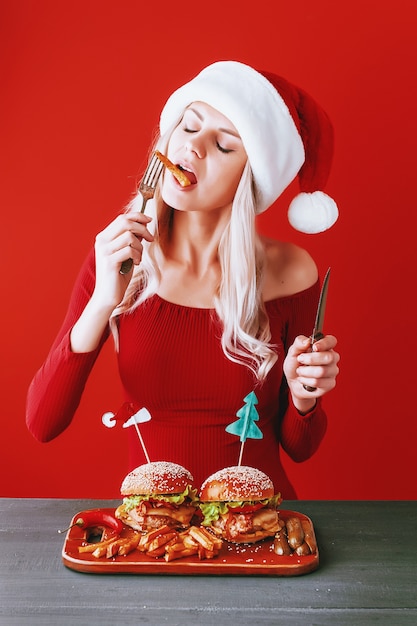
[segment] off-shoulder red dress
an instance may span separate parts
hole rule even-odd
[[[249,369],[226,358],[220,346],[221,325],[214,310],[194,308],[174,304],[154,295],[130,313],[119,318],[120,348],[117,354],[120,376],[125,396],[121,401],[147,408],[153,418],[141,425],[140,430],[151,460],[167,460],[182,464],[190,470],[198,485],[214,471],[238,463],[241,442],[238,437],[225,432],[226,426],[237,419],[236,413],[244,404],[244,397],[253,390],[258,400],[256,407],[259,417],[257,423],[263,434],[263,439],[246,439],[241,464],[254,466],[268,474],[285,499],[292,499],[297,497],[280,461],[280,447],[296,462],[308,459],[318,448],[326,429],[326,416],[319,400],[315,409],[305,416],[300,415],[290,401],[283,373],[283,361],[286,351],[298,334],[308,335],[312,328],[319,294],[319,282],[312,287],[294,295],[266,302],[272,335],[279,357],[264,383],[258,384]],[[44,442],[53,439],[69,426],[75,414],[88,378],[102,347],[109,337],[108,330],[104,333],[99,347],[91,353],[76,354],[71,351],[69,339],[70,331],[90,298],[95,282],[94,254],[90,253],[75,283],[65,320],[45,362],[35,375],[28,392],[26,420],[28,428],[35,438]],[[146,462],[135,428],[128,428],[130,468]],[[104,412],[107,407],[100,407],[98,398],[97,413]]]

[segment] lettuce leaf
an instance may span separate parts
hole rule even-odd
[[[200,508],[203,514],[204,518],[202,522],[202,526],[208,526],[212,524],[212,522],[218,520],[220,516],[226,514],[234,508],[239,508],[248,505],[253,505],[260,502],[266,507],[277,508],[282,501],[281,494],[279,493],[267,499],[252,501],[245,500],[243,501],[231,501],[223,502],[219,501],[207,502],[200,502]]]
[[[186,488],[182,493],[172,494],[152,495],[154,494],[142,494],[126,496],[123,500],[123,503],[127,512],[137,506],[143,501],[162,501],[177,505],[182,505],[187,498],[192,501],[190,502],[197,506],[198,503],[197,490],[189,485]]]

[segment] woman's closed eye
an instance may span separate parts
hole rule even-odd
[[[231,152],[233,152],[233,150],[229,148],[227,148],[222,145],[216,139],[216,145],[217,149],[223,153],[227,154]],[[184,132],[192,134],[198,132],[198,129],[194,129],[189,127],[184,126],[183,129]]]
[[[218,143],[220,142],[216,142],[216,145],[219,150],[223,153],[227,154],[228,153],[233,152],[233,150],[232,149],[228,149],[223,147]]]

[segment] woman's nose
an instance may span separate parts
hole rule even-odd
[[[197,133],[190,136],[187,141],[186,145],[186,149],[196,154],[198,158],[202,158],[206,155],[206,150],[204,142],[204,138],[201,133]]]

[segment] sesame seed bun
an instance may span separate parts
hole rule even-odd
[[[139,466],[130,472],[123,481],[121,487],[121,493],[123,496],[136,495],[148,495],[152,494],[159,495],[181,493],[186,489],[187,485],[192,485],[194,480],[190,472],[180,465],[171,462],[163,461],[156,461]]]
[[[261,500],[274,496],[274,486],[270,478],[263,472],[255,468],[247,466],[231,466],[217,471],[205,480],[201,487],[200,494],[200,500],[204,502],[217,501],[239,501],[246,500],[250,501]]]

